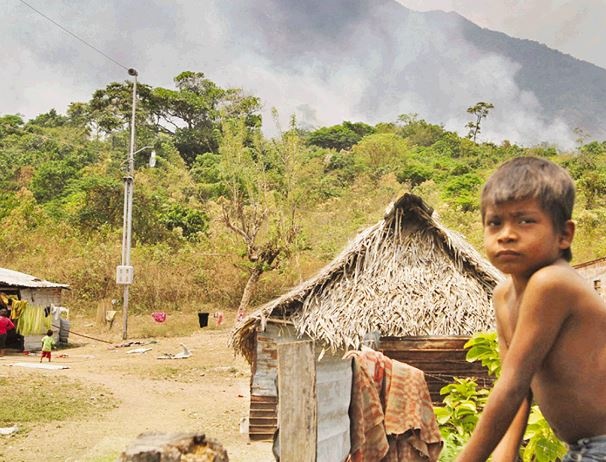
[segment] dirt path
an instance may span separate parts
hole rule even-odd
[[[241,418],[248,414],[250,366],[241,358],[234,358],[232,352],[227,346],[228,330],[209,330],[187,337],[160,339],[155,343],[108,349],[108,345],[92,341],[76,348],[58,351],[68,356],[54,359],[53,364],[66,364],[69,369],[51,371],[8,366],[15,362],[38,362],[38,357],[15,355],[9,356],[0,362],[0,375],[35,374],[55,374],[79,380],[85,383],[103,385],[113,396],[116,406],[99,417],[44,425],[26,437],[0,437],[0,461],[25,462],[44,460],[51,462],[113,462],[120,452],[142,432],[151,431],[165,432],[198,431],[218,440],[227,450],[231,461],[273,461],[270,442],[251,442],[239,432]],[[164,353],[179,353],[183,342],[193,355],[186,359],[162,360],[156,358]],[[135,348],[152,348],[144,353],[127,353]],[[107,399],[103,395],[91,399]]]

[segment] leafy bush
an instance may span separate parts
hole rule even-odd
[[[523,439],[526,443],[521,452],[523,462],[552,462],[561,460],[567,451],[566,445],[557,439],[553,431],[543,416],[537,405],[532,407],[527,426]]]
[[[165,226],[171,230],[176,228],[180,228],[183,236],[190,239],[194,239],[200,233],[206,232],[208,228],[208,217],[204,212],[179,204],[165,205],[161,214],[160,219]]]
[[[341,124],[329,127],[323,127],[310,133],[307,140],[308,144],[325,148],[331,148],[337,150],[350,149],[362,139],[366,135],[373,133],[374,129],[370,126],[361,122],[355,123],[346,121]]]
[[[469,378],[455,378],[455,383],[444,386],[439,393],[444,396],[443,402],[444,406],[435,408],[435,413],[445,445],[440,457],[440,461],[450,462],[468,440],[478,420],[481,411],[486,403],[489,391],[485,389],[479,389],[475,379]]]
[[[471,378],[455,378],[455,382],[444,387],[440,390],[440,394],[444,396],[442,407],[435,407],[435,413],[444,442],[444,448],[440,456],[440,461],[449,462],[453,460],[469,438],[487,401],[489,391],[485,389],[479,389],[475,380]],[[566,445],[559,441],[536,405],[532,406],[520,453],[523,462],[558,462],[567,451]],[[501,366],[498,351],[497,333],[480,333],[473,336],[465,345],[467,350],[466,359],[470,362],[481,361],[482,365],[488,369],[490,375],[499,377]]]
[[[497,336],[496,332],[488,332],[474,335],[464,346],[467,350],[466,359],[469,362],[481,361],[482,366],[486,367],[490,375],[497,378],[500,374],[501,367],[499,354]]]

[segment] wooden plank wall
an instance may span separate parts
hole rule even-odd
[[[277,428],[277,410],[278,400],[276,387],[277,383],[278,366],[276,342],[277,334],[269,325],[267,331],[257,333],[257,340],[251,380],[251,388],[249,420],[249,439],[254,440],[271,440]]]
[[[277,348],[278,353],[279,427],[279,440],[280,462],[316,462],[317,426],[317,408],[315,383],[316,375],[314,345],[312,341],[300,341],[289,343],[278,343]]]
[[[442,404],[442,398],[439,392],[442,387],[452,382],[454,377],[475,377],[480,386],[492,387],[493,379],[488,374],[486,369],[478,362],[470,363],[465,360],[466,351],[464,345],[470,337],[382,337],[380,341],[379,350],[388,357],[408,364],[424,371],[427,384],[434,404]]]

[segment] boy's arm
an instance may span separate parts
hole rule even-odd
[[[569,307],[573,306],[578,287],[564,268],[551,265],[539,270],[531,276],[526,285],[519,307],[516,325],[508,351],[503,363],[501,375],[494,387],[476,428],[469,441],[457,459],[458,462],[485,462],[505,434],[529,392],[531,380],[555,342],[562,325],[569,315]]]
[[[519,451],[522,440],[527,424],[531,406],[532,399],[530,395],[524,400],[507,431],[492,454],[492,462],[514,462],[518,459]]]
[[[530,392],[522,403],[507,431],[492,454],[492,462],[515,462],[518,457],[520,445],[525,431],[532,401],[532,395]],[[507,346],[503,329],[503,323],[501,317],[504,314],[497,312],[497,327],[499,346],[499,354],[501,359],[502,364],[507,353]],[[494,309],[498,310],[496,305]]]

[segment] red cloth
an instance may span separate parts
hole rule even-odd
[[[224,319],[224,314],[222,311],[218,311],[214,313],[213,317],[215,318],[216,326],[220,326],[223,323]]]
[[[390,446],[385,462],[409,461],[413,462],[437,461],[442,448],[442,442],[429,391],[422,371],[407,364],[392,360],[391,376],[385,378],[390,381],[389,388],[385,409],[385,427]]]
[[[14,329],[15,327],[13,323],[9,318],[4,316],[0,316],[0,335],[5,334],[6,334],[8,330]]]
[[[353,373],[352,396],[350,408],[351,455],[354,462],[436,462],[442,447],[442,443],[428,388],[422,371],[406,364],[393,360],[376,351],[350,352],[346,357],[353,357]],[[385,450],[385,440],[389,446]]]
[[[352,462],[379,461],[387,454],[389,447],[383,422],[384,416],[381,402],[375,380],[370,375],[361,358],[353,356],[353,367],[352,394],[349,412],[351,445],[350,453]]]
[[[154,312],[152,313],[152,317],[154,320],[155,321],[159,323],[165,322],[167,316],[165,312],[159,311],[158,312]]]

